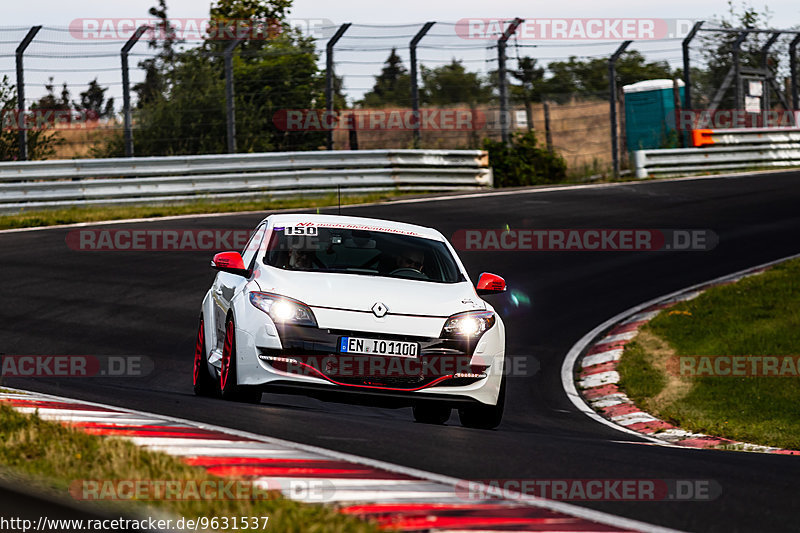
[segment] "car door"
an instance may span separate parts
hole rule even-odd
[[[231,302],[236,293],[249,281],[242,276],[225,272],[218,272],[212,291],[215,304],[215,324],[217,332],[216,339],[216,348],[222,350],[227,315],[231,306]],[[253,233],[242,251],[243,264],[252,269],[257,252],[261,245],[266,229],[266,223],[262,223]]]

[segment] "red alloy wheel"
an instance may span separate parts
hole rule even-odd
[[[200,379],[200,373],[202,370],[202,365],[204,362],[204,323],[202,319],[200,322],[196,344],[193,371],[193,385],[197,386]]]
[[[221,390],[225,391],[230,377],[230,372],[233,343],[234,328],[232,320],[227,322],[226,329],[225,338],[221,363],[220,378],[220,386]]]

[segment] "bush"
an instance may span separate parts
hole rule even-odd
[[[490,164],[493,170],[495,187],[508,187],[555,183],[566,180],[566,161],[559,155],[537,146],[535,132],[526,133],[513,135],[510,143],[506,145],[501,142],[488,139],[484,139],[484,149],[488,151]]]
[[[114,158],[125,157],[124,138],[123,131],[115,130],[108,135],[100,139],[89,148],[89,156],[93,158]],[[134,154],[135,152],[135,144],[134,146]]]
[[[20,119],[17,115],[17,99],[16,88],[10,84],[8,77],[4,75],[0,80],[0,120],[1,124],[0,133],[0,161],[16,161],[19,156],[19,143],[18,130],[8,125],[8,120],[15,121]],[[50,128],[32,128],[27,131],[27,160],[47,159],[55,154],[55,148],[64,143],[63,138]]]

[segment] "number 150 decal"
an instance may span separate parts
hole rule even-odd
[[[285,234],[291,236],[316,236],[318,233],[318,228],[314,226],[303,226],[300,225],[296,226],[289,226],[285,227]]]

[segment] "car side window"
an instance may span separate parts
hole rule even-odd
[[[253,260],[260,247],[262,241],[266,230],[266,224],[262,224],[254,231],[249,240],[242,253],[243,262],[246,267],[250,268]]]

